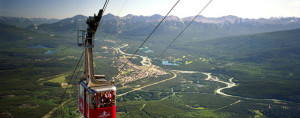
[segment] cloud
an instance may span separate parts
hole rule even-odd
[[[288,6],[293,7],[300,8],[300,0],[294,0],[290,2],[289,2]]]
[[[289,13],[288,14],[288,15],[293,16],[300,17],[299,15],[295,15],[295,14],[299,14],[300,12],[300,0],[294,0],[290,1],[287,5],[290,9]]]

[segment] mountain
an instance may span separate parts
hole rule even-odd
[[[272,17],[268,19],[264,18],[255,19],[251,19],[245,18],[245,19],[237,17],[238,16],[229,15],[228,16],[218,17],[216,18],[212,17],[208,17],[200,16],[195,19],[195,22],[209,23],[218,24],[236,24],[234,23],[241,24],[291,24],[295,23],[296,24],[300,24],[299,18],[293,17]],[[195,17],[187,17],[182,19],[185,21],[190,21]]]
[[[300,26],[300,18],[291,17],[287,18],[281,18],[259,19],[244,19],[234,16],[227,16],[215,18],[208,18],[203,16],[199,16],[191,26],[187,30],[184,34],[190,37],[195,37],[205,39],[236,35],[250,34],[266,32],[285,30],[299,28]],[[129,15],[122,17],[114,16],[111,14],[107,14],[109,15],[104,16],[101,22],[102,27],[100,29],[101,31],[112,34],[116,34],[128,36],[144,36],[150,33],[155,27],[158,23],[163,17],[159,15],[145,16],[141,16]],[[155,34],[160,35],[174,35],[179,33],[190,21],[192,17],[181,18],[174,16],[168,16],[165,21],[157,30]]]
[[[18,27],[9,25],[1,24],[0,25],[0,41],[3,47],[0,48],[0,49],[5,48],[3,49],[12,48],[30,48],[31,46],[42,45],[46,47],[53,48],[63,45],[65,46],[70,44],[73,45],[74,41],[72,40],[68,40],[69,38],[67,37],[54,35],[50,35],[45,33],[41,33],[37,32],[29,31],[25,29]]]
[[[78,15],[71,18],[67,18],[54,23],[48,24],[42,24],[37,26],[33,25],[27,27],[26,29],[32,30],[33,31],[37,31],[45,33],[54,34],[64,35],[67,34],[73,34],[77,32],[77,30],[81,29],[85,29],[86,25],[85,22],[87,18],[87,17],[82,15]]]
[[[226,16],[215,18],[209,17],[199,16],[195,21],[185,32],[183,36],[190,37],[194,37],[194,39],[203,40],[228,36],[238,35],[251,34],[276,31],[294,29],[300,27],[300,18],[292,17],[283,18],[257,19],[248,19],[240,18],[236,16]],[[153,30],[163,17],[163,16],[157,14],[150,16],[138,16],[130,14],[126,16],[122,17],[115,16],[111,14],[106,14],[108,15],[104,15],[100,23],[98,31],[110,34],[124,36],[146,36]],[[82,15],[78,15],[71,18],[64,19],[54,23],[48,24],[42,24],[36,27],[34,25],[26,28],[32,30],[36,29],[40,32],[44,32],[54,34],[62,34],[75,35],[78,29],[85,29],[86,27],[85,21],[87,17]],[[168,36],[172,36],[178,34],[189,22],[193,17],[180,18],[175,16],[168,16],[154,34],[157,35]]]
[[[0,16],[0,24],[5,24],[19,27],[23,27],[23,28],[27,27],[31,25],[35,25],[46,24],[53,23],[59,21],[59,19],[55,19],[39,18],[32,18],[16,17],[10,17]]]

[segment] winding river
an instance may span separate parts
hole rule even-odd
[[[233,80],[232,82],[233,78],[231,78],[230,77],[229,82],[227,82],[223,81],[218,78],[211,75],[211,73],[207,73],[195,71],[190,71],[176,70],[172,70],[170,71],[181,73],[201,73],[207,75],[207,78],[205,80],[209,81],[213,81],[225,84],[227,85],[226,87],[222,87],[215,90],[215,93],[226,96],[233,96],[228,94],[227,94],[223,92],[222,91],[222,90],[234,87],[235,86],[236,86],[238,85],[233,82]],[[151,60],[151,59],[145,56],[138,55],[134,55],[142,58],[142,61],[140,63],[144,66],[148,66],[152,65]],[[132,54],[128,54],[121,50],[123,48],[128,46],[128,44],[123,44],[123,45],[115,49],[122,55],[132,56]]]
[[[199,73],[207,75],[207,78],[204,79],[208,81],[213,81],[225,84],[228,86],[224,87],[218,88],[215,90],[215,93],[225,96],[233,96],[231,95],[227,94],[223,92],[222,91],[222,90],[234,87],[235,86],[237,86],[237,84],[232,81],[233,79],[234,78],[230,78],[229,81],[230,82],[226,82],[221,80],[217,77],[212,76],[211,73],[200,72],[196,71],[189,71],[175,70],[171,70],[179,73],[184,73],[188,74],[195,73]]]
[[[251,98],[239,96],[236,96],[224,93],[222,90],[230,88],[237,86],[238,86],[237,84],[233,82],[233,77],[229,79],[229,82],[223,81],[221,80],[217,77],[211,75],[211,73],[203,72],[193,71],[175,70],[170,70],[173,72],[189,74],[195,73],[199,73],[207,75],[207,79],[206,77],[205,80],[210,81],[212,81],[222,83],[227,85],[227,86],[219,88],[217,88],[214,92],[217,94],[221,94],[219,95],[234,97],[246,99],[257,100],[267,100],[281,102],[287,102],[296,103],[294,102],[284,100],[272,99],[265,99]],[[145,56],[137,55],[136,56],[142,57],[142,61],[140,63],[144,66],[152,66],[151,59]],[[119,53],[123,55],[131,56],[133,54],[128,54],[121,50],[121,48],[127,47],[128,45],[129,44],[125,44],[120,47],[116,48]],[[173,77],[169,79],[174,79],[174,77]],[[174,73],[175,75],[177,74],[175,73]]]
[[[151,59],[145,56],[138,55],[134,55],[142,58],[142,61],[140,63],[144,66],[148,66],[152,65],[151,60]],[[132,56],[132,54],[128,54],[121,50],[121,48],[127,47],[128,45],[129,44],[126,44],[122,45],[123,46],[117,48],[116,50],[122,55]]]
[[[246,99],[253,100],[265,100],[277,102],[284,102],[295,103],[291,101],[282,100],[274,99],[269,99],[257,98],[253,98],[238,96],[230,95],[223,92],[222,91],[222,90],[230,88],[237,86],[238,86],[237,84],[233,82],[233,77],[229,79],[229,82],[226,82],[221,80],[217,77],[212,76],[211,73],[202,72],[194,71],[188,71],[176,70],[172,70],[172,71],[180,73],[190,74],[195,73],[199,73],[207,75],[207,79],[206,77],[205,80],[218,82],[221,83],[226,84],[227,86],[219,88],[218,88],[214,91],[216,94],[220,94],[220,95],[233,97]],[[296,104],[300,104],[298,103],[296,103]]]

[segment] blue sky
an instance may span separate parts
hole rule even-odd
[[[97,12],[104,5],[105,0],[0,0],[0,16],[9,16],[33,18],[58,18],[60,19],[74,16],[80,14],[87,16],[92,15]],[[203,13],[202,15],[209,17],[217,17],[229,15],[233,15],[245,18],[259,18],[282,17],[300,17],[300,0],[213,0],[211,3]],[[123,9],[119,15],[124,16],[128,14],[141,15],[149,16],[155,14],[159,14],[163,15],[167,13],[170,8],[175,4],[177,0],[114,0],[110,0],[110,4],[109,2],[106,13],[111,13],[117,16],[123,4],[126,1],[126,3]],[[172,12],[171,15],[182,17],[192,16],[196,15],[199,11],[209,0],[181,0],[177,6]]]

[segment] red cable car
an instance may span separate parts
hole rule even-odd
[[[105,81],[105,75],[94,75],[93,55],[94,39],[94,34],[96,33],[98,26],[108,2],[108,0],[106,0],[104,7],[99,11],[98,15],[90,16],[86,21],[88,26],[87,31],[82,30],[78,30],[77,36],[77,40],[78,46],[84,47],[85,58],[84,65],[84,70],[79,82],[79,96],[78,100],[80,113],[86,118],[116,118],[116,88],[114,85],[114,81]]]
[[[81,81],[79,87],[79,110],[84,117],[87,118],[115,118],[116,116],[116,87],[113,85],[103,85],[92,87],[88,87],[87,85],[87,81]]]

